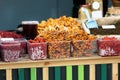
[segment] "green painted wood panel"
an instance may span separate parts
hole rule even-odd
[[[31,80],[37,80],[37,79],[36,76],[37,78],[36,73],[36,68],[31,68],[30,71],[30,76]]]
[[[49,72],[48,70],[49,74],[48,72],[49,80],[55,80],[55,67],[49,67]],[[42,76],[43,74],[43,68],[42,70]],[[42,78],[41,80],[43,80]]]
[[[101,80],[107,80],[107,64],[101,64]]]
[[[72,80],[72,66],[66,66],[66,80]]]
[[[79,65],[78,68],[78,80],[84,80],[84,66],[83,65]]]
[[[55,80],[61,80],[61,72],[60,67],[55,67]]]
[[[66,80],[66,66],[61,66],[61,80]]]
[[[95,66],[96,76],[96,80],[101,80],[101,64],[96,64]]]
[[[20,69],[18,69],[18,76],[19,80],[24,80],[24,69],[22,68]]]

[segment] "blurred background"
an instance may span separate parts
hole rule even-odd
[[[45,20],[51,17],[55,18],[63,15],[69,16],[73,15],[72,14],[73,1],[71,0],[0,0],[0,30],[11,30],[16,28],[21,22],[21,21],[32,20],[36,20],[38,21]]]
[[[56,18],[64,15],[69,16],[71,16],[77,18],[78,16],[78,11],[81,5],[85,4],[86,2],[86,0],[0,0],[0,30],[15,30],[16,27],[20,24],[21,24],[21,21],[25,21],[34,20],[41,22],[39,21],[45,20],[51,17],[54,18]],[[104,16],[107,9],[107,8],[112,6],[112,1],[114,4],[114,6],[119,6],[120,2],[120,1],[116,0],[103,0],[103,8]]]

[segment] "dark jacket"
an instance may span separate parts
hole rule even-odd
[[[85,4],[87,2],[84,0],[73,0],[73,6],[74,4],[72,11],[72,17],[77,18],[78,18],[78,11],[81,5]],[[108,8],[108,0],[103,0],[103,15],[104,17],[106,13]]]

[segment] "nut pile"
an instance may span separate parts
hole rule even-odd
[[[54,19],[53,18],[49,18],[47,21],[43,21],[37,25],[39,26],[37,28],[38,36],[36,37],[43,37],[48,43],[48,52],[49,58],[63,58],[70,57],[71,54],[70,55],[71,49],[71,41],[73,42],[77,40],[92,40],[96,38],[94,35],[90,35],[86,33],[82,27],[81,23],[79,22],[74,18],[70,17],[62,16],[62,17]],[[73,54],[80,55],[82,54],[83,51],[80,50],[84,50],[86,51],[86,47],[85,49],[79,49],[79,52],[82,52],[80,53],[72,53]],[[72,43],[73,47],[74,50],[74,47],[78,47],[79,43]]]
[[[63,16],[62,17],[54,19],[52,18],[50,18],[46,21],[42,21],[42,22],[38,24],[38,29],[37,27],[38,36],[40,37],[44,37],[42,38],[46,39],[47,42],[56,41],[60,41],[67,40],[65,41],[76,40],[83,40],[94,39],[94,36],[91,36],[85,32],[81,26],[81,25],[75,18]]]
[[[93,48],[93,46],[92,41],[88,40],[77,40],[79,41],[75,40],[77,41],[72,41],[72,45],[73,51],[72,52],[72,56],[75,57],[88,56],[92,56],[92,53],[90,52]]]
[[[48,45],[48,52],[49,50],[48,54],[49,58],[56,58],[54,59],[61,58],[69,58],[70,56],[70,41],[57,41],[55,42],[49,42]]]

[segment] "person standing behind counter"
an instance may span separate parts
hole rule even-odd
[[[85,0],[79,1],[81,0],[73,0],[73,4],[72,17],[77,18],[78,18],[78,11],[81,5],[83,5],[87,2]],[[107,11],[108,7],[111,7],[113,2],[117,2],[115,1],[119,2],[118,1],[120,2],[120,0],[103,0],[103,15],[104,17]],[[116,4],[119,5],[120,7],[120,4]]]

